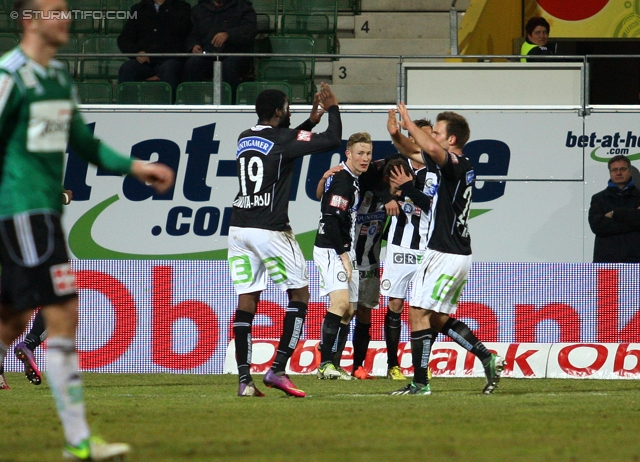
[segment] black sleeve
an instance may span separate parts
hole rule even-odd
[[[428,210],[431,205],[432,197],[427,195],[415,187],[414,182],[408,182],[400,186],[401,190],[405,196],[410,198],[413,202],[417,206],[424,210]]]
[[[348,227],[348,223],[350,219],[350,209],[352,205],[352,196],[353,192],[349,184],[345,181],[338,179],[332,182],[329,188],[325,193],[326,197],[325,207],[322,219],[324,223],[325,236],[328,238],[337,254],[339,255],[345,252],[348,244],[341,232],[341,225]]]
[[[288,158],[294,158],[318,152],[321,152],[340,147],[342,132],[342,124],[338,106],[332,106],[328,111],[329,120],[327,131],[320,133],[316,133],[304,130],[292,130],[290,139],[286,141],[283,147],[284,156]]]
[[[313,130],[314,127],[315,129],[316,124],[315,124],[309,119],[307,119],[297,127],[296,126],[296,130],[302,130],[309,131]]]
[[[633,228],[633,230],[640,231],[640,210],[636,208],[617,208],[613,210],[613,214],[612,218],[615,222],[620,224],[629,226]]]
[[[126,21],[120,34],[117,39],[117,43],[119,48],[122,53],[138,53],[140,51],[138,44],[139,37],[138,36],[138,30],[135,16],[139,14],[134,5],[131,9],[131,16]]]
[[[592,197],[588,215],[588,220],[592,231],[596,236],[605,237],[625,233],[633,231],[633,227],[625,223],[620,222],[606,216],[604,215],[612,210],[606,210],[606,205],[602,197],[601,193],[600,193],[593,196]],[[614,216],[617,214],[614,211]]]
[[[195,26],[198,24],[199,12],[199,8],[196,7],[192,8],[190,13],[191,19],[191,31],[186,40],[185,43],[186,52],[189,53],[191,52],[194,46],[198,45],[202,46],[201,39],[199,35],[198,27]]]
[[[221,31],[227,32],[229,35],[229,43],[233,45],[241,45],[252,44],[257,32],[257,15],[253,7],[250,2],[244,2],[243,9],[239,23],[233,26],[223,27]]]

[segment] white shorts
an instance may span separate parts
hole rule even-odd
[[[466,283],[473,256],[444,253],[429,249],[425,253],[421,264],[412,281],[413,287],[411,298],[409,304],[413,307],[421,308],[451,315],[455,313],[459,297]]]
[[[378,267],[368,270],[359,270],[359,285],[358,306],[365,306],[363,307],[374,309],[379,307],[380,285],[380,274]]]
[[[266,289],[268,276],[282,291],[301,288],[308,286],[308,276],[305,259],[292,231],[276,231],[253,228],[230,227],[228,239],[228,260],[232,279],[237,294],[246,294]]]
[[[320,295],[325,296],[336,290],[349,290],[349,302],[358,303],[359,285],[359,274],[357,270],[353,269],[351,280],[347,280],[347,275],[342,260],[338,255],[334,249],[326,248],[321,248],[314,246],[314,253],[313,251],[314,260],[320,276]],[[355,265],[354,263],[355,257],[350,251],[350,259],[352,262],[352,269]]]
[[[405,299],[407,295],[408,286],[414,275],[419,268],[425,251],[411,249],[388,243],[387,247],[381,284],[381,294],[392,298]]]

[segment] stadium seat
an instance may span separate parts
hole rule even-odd
[[[279,10],[278,0],[252,0],[252,5],[258,16],[258,33],[275,34],[277,31]],[[265,22],[264,16],[266,16],[269,22]],[[273,17],[273,21],[271,21],[271,17]],[[267,29],[264,28],[266,24]]]
[[[176,104],[199,105],[209,105],[213,104],[213,85],[212,81],[208,81],[204,82],[184,82],[179,85],[176,92]],[[233,104],[232,99],[232,90],[230,85],[226,82],[222,82],[222,87],[221,104],[226,105]]]
[[[308,35],[312,37],[314,41],[314,53],[320,54],[325,53],[333,54],[335,51],[335,47],[334,43],[336,35],[331,29],[328,16],[320,14],[286,14],[282,16],[282,23],[281,32],[286,35]]]
[[[0,33],[19,33],[20,31],[17,21],[11,18],[9,12],[0,13]]]
[[[77,82],[76,86],[80,103],[85,104],[111,104],[113,101],[113,94],[111,85],[106,82]]]
[[[57,52],[60,54],[76,54],[80,52],[77,39],[74,35],[70,35],[68,43],[59,47]],[[62,58],[56,57],[57,60],[67,64],[69,73],[71,77],[75,79],[78,73],[77,65],[78,61],[77,57],[66,57]]]
[[[104,27],[102,29],[105,34],[119,34],[122,30],[126,21],[127,14],[135,2],[132,0],[103,0],[105,9],[107,13],[113,15],[115,17],[107,17],[106,15],[103,23]]]
[[[118,85],[117,100],[117,104],[162,104],[167,105],[171,104],[172,98],[172,91],[171,87],[168,83],[159,81],[146,81],[144,82],[125,82]]]
[[[70,0],[68,3],[69,10],[73,12],[73,10],[79,11],[81,12],[74,12],[73,19],[70,28],[70,33],[81,34],[97,34],[101,31],[102,20],[99,15],[92,12],[102,12],[104,8],[102,0]],[[91,15],[87,13],[91,11]]]
[[[270,40],[273,53],[280,54],[294,54],[301,55],[314,53],[314,41],[312,37],[303,35],[280,35],[278,36],[271,36]],[[315,61],[313,57],[308,57],[298,56],[296,57],[292,57],[292,59],[304,60],[306,64],[306,69],[310,77],[313,78]]]
[[[338,0],[338,11],[346,12],[350,12],[354,14],[360,14],[359,5],[359,0]]]
[[[292,88],[292,102],[310,102],[313,96],[307,91],[313,86],[315,61],[313,57],[296,56],[289,58],[280,57],[261,60],[258,66],[258,72],[259,80],[268,81],[280,80],[289,83]],[[314,40],[308,36],[295,35],[289,36],[281,35],[270,37],[273,53],[302,55],[314,53]]]
[[[5,53],[10,50],[16,47],[19,43],[19,39],[17,35],[12,33],[0,33],[0,53]]]
[[[315,53],[327,53],[334,54],[337,49],[338,0],[282,0],[282,26],[280,33],[284,35],[291,34],[302,34],[311,35],[316,43]]]
[[[119,58],[86,58],[82,57],[80,65],[80,76],[81,80],[96,79],[108,80],[117,78],[119,69],[122,64],[127,61],[127,57]],[[121,53],[117,45],[117,36],[100,36],[96,35],[85,38],[82,45],[82,53]]]
[[[277,89],[283,91],[287,96],[290,101],[292,97],[292,90],[290,85],[285,82],[277,82],[259,81],[257,82],[243,82],[237,87],[236,94],[236,104],[249,105],[254,105],[257,97],[260,92],[267,89]]]
[[[310,89],[313,84],[310,73],[307,70],[305,61],[297,59],[274,59],[262,59],[258,66],[258,79],[261,81],[279,81],[288,83],[291,88],[292,93],[290,99],[293,102],[310,102]]]

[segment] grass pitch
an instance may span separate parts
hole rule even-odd
[[[494,396],[480,395],[484,382],[480,379],[433,378],[432,383],[433,396],[387,396],[385,392],[402,387],[403,383],[384,379],[344,382],[318,380],[313,376],[293,376],[293,381],[309,395],[304,399],[286,398],[282,392],[261,387],[261,376],[253,376],[266,398],[237,398],[237,376],[224,375],[106,374],[86,373],[84,377],[88,419],[93,431],[108,440],[128,442],[133,445],[132,461],[432,461],[640,461],[640,382],[631,380],[599,380],[503,379]],[[31,386],[22,374],[7,373],[11,391],[0,391],[0,462],[61,460],[63,435],[46,381],[40,386]]]

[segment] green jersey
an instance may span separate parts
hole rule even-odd
[[[32,211],[62,210],[62,188],[64,156],[68,144],[86,161],[120,174],[129,173],[133,159],[120,155],[103,144],[91,134],[77,108],[75,88],[64,64],[52,60],[47,69],[25,55],[18,46],[0,58],[0,217]]]

